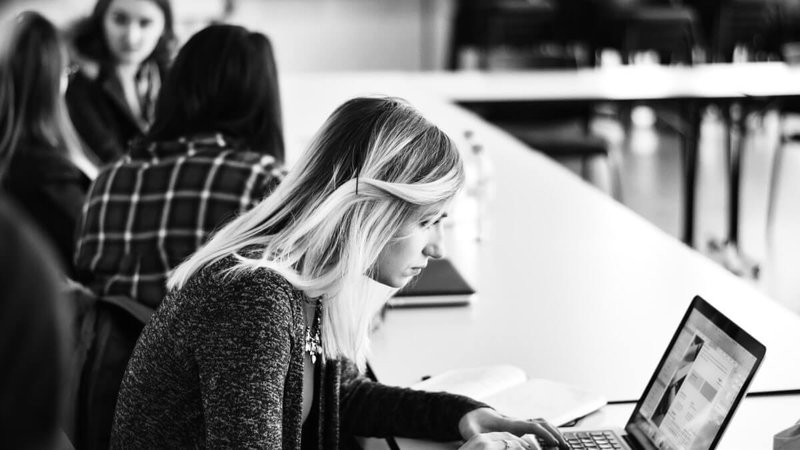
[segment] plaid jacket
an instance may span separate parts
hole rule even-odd
[[[162,143],[134,145],[130,155],[103,169],[91,186],[83,211],[75,254],[75,261],[78,278],[100,295],[124,295],[156,308],[166,293],[166,280],[170,271],[205,242],[212,232],[238,214],[254,206],[282,180],[285,172],[272,157],[253,152],[233,149],[222,135],[216,134]]]

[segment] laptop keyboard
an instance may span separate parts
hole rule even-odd
[[[564,432],[563,435],[569,444],[571,449],[579,450],[588,449],[620,449],[624,448],[619,442],[615,434],[611,431],[590,431],[585,432]]]

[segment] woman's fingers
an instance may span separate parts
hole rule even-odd
[[[544,419],[532,419],[528,421],[530,423],[533,430],[529,433],[536,435],[544,448],[554,447],[565,450],[569,450],[569,445],[564,437],[559,430]]]
[[[505,432],[491,432],[487,433],[478,434],[469,439],[465,444],[460,447],[460,450],[504,450],[508,449],[517,450],[541,450],[541,446],[534,440],[521,438],[511,433]]]

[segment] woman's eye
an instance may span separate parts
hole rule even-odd
[[[437,225],[441,222],[441,218],[438,218],[434,220],[426,220],[421,222],[421,226],[425,228],[429,228]]]
[[[129,21],[128,17],[126,15],[120,14],[116,14],[112,16],[112,18],[113,22],[118,25],[126,25]]]
[[[139,22],[141,28],[146,28],[151,25],[152,21],[153,20],[148,19],[144,19]]]

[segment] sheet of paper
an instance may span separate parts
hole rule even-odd
[[[606,404],[606,400],[603,396],[562,383],[543,379],[531,379],[525,382],[497,392],[486,397],[481,400],[497,409],[501,413],[511,416],[525,419],[534,418],[543,418],[557,426],[563,425],[588,414],[600,408]]]
[[[526,381],[526,375],[520,368],[509,365],[499,365],[482,367],[451,370],[434,376],[411,387],[415,389],[433,392],[443,391],[466,396],[483,401],[487,397],[503,390],[522,383]]]

